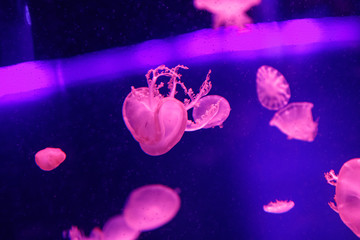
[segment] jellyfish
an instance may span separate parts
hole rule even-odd
[[[105,224],[103,228],[103,240],[134,240],[138,238],[140,234],[140,232],[129,227],[126,223],[123,216],[121,215],[116,215],[108,220]]]
[[[296,102],[289,104],[285,107],[276,112],[269,124],[271,126],[275,126],[282,132],[287,135],[288,139],[296,139],[304,141],[312,142],[315,138],[317,134],[318,124],[318,120],[314,121],[311,110],[313,108],[313,104],[308,102]]]
[[[181,139],[185,131],[190,129],[197,130],[209,125],[214,126],[217,124],[221,125],[224,120],[224,114],[226,106],[225,101],[218,98],[216,102],[210,101],[205,101],[200,102],[204,96],[208,94],[212,86],[210,80],[210,70],[200,89],[199,93],[195,95],[191,88],[187,89],[184,83],[180,81],[181,76],[178,72],[179,69],[189,69],[182,64],[170,69],[162,65],[154,69],[150,69],[146,76],[148,87],[132,88],[131,92],[127,96],[124,101],[122,111],[125,124],[136,141],[138,141],[142,150],[149,155],[156,156],[164,154],[173,148]],[[196,108],[200,105],[205,112],[194,121],[188,120],[188,115],[187,111],[192,108]],[[165,83],[155,84],[159,77],[169,77],[168,88],[170,92],[165,98],[158,90],[163,87]],[[175,98],[177,84],[181,86],[186,94],[189,98],[181,102]]]
[[[213,127],[218,126],[222,127],[222,123],[227,119],[230,113],[230,107],[229,103],[226,99],[221,96],[215,95],[209,95],[200,99],[197,105],[193,109],[193,119],[195,119],[195,123],[189,120],[185,130],[188,131],[194,131],[203,128],[209,128]]]
[[[102,231],[100,228],[96,227],[92,230],[89,237],[88,237],[80,230],[75,226],[72,226],[70,230],[64,232],[64,238],[68,237],[72,240],[136,240],[142,232],[132,229],[128,226],[126,224],[122,215],[116,215],[108,220],[105,224]]]
[[[261,3],[261,0],[201,0],[194,0],[194,5],[197,9],[202,10],[206,10],[213,14],[213,28],[217,28],[223,25],[226,26],[236,26],[241,29],[247,24],[253,23],[251,19],[246,13],[252,7]]]
[[[126,224],[131,228],[140,231],[147,231],[155,229],[160,227],[164,225],[173,219],[179,210],[180,206],[180,198],[178,194],[172,189],[166,186],[158,184],[159,185],[150,185],[144,186],[134,190],[130,195],[124,208],[124,212],[123,213]]]
[[[348,161],[342,166],[337,177],[333,169],[329,173],[325,173],[325,177],[328,183],[336,187],[335,190],[335,198],[334,196],[335,203],[329,201],[329,206],[336,212],[339,214],[341,219],[346,226],[350,228],[357,237],[360,237],[360,158],[356,158]]]
[[[272,67],[264,65],[260,67],[257,71],[256,80],[256,86],[258,99],[262,106],[270,110],[278,110],[285,106],[289,101],[291,95],[290,92],[290,88],[288,83],[283,75],[279,71]]]
[[[293,201],[289,200],[290,201],[284,200],[276,200],[275,202],[271,202],[266,205],[263,206],[263,210],[266,212],[270,213],[274,213],[278,214],[287,212],[293,208],[295,204]]]
[[[40,168],[45,171],[50,171],[58,167],[66,158],[66,154],[59,148],[45,148],[45,149],[38,151],[35,155],[35,161],[36,163],[39,167]]]

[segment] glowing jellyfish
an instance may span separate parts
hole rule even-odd
[[[134,240],[138,238],[140,234],[140,232],[129,227],[126,223],[123,216],[122,215],[118,215],[109,219],[106,223],[103,228],[103,240]]]
[[[202,10],[207,10],[213,14],[213,28],[217,28],[223,25],[226,26],[236,26],[242,28],[247,24],[252,23],[251,18],[247,16],[246,12],[252,7],[261,3],[261,0],[194,0],[194,5],[197,9]]]
[[[123,215],[126,223],[130,228],[141,231],[147,231],[155,229],[160,227],[164,225],[173,219],[177,213],[180,207],[180,198],[178,194],[172,189],[168,187],[161,185],[147,185],[134,190],[130,195],[124,209]]]
[[[285,106],[289,101],[291,95],[290,92],[290,88],[288,83],[283,75],[279,71],[272,67],[263,65],[257,70],[256,81],[257,96],[262,106],[270,110],[278,110]]]
[[[278,214],[287,212],[293,208],[295,204],[294,202],[290,200],[289,201],[283,200],[285,201],[279,200],[274,201],[276,202],[271,202],[266,205],[263,206],[263,210],[266,212],[270,213],[274,213]]]
[[[35,155],[35,161],[38,166],[43,170],[46,171],[50,171],[58,167],[66,158],[66,154],[59,148],[45,148],[45,149],[38,151]]]
[[[336,187],[335,192],[335,197],[334,197],[336,205],[332,202],[329,202],[329,206],[336,212],[340,215],[341,220],[343,221],[345,225],[351,229],[357,237],[360,237],[360,158],[355,158],[357,159],[352,159],[346,162],[341,168],[338,176],[336,176],[334,170],[332,170],[328,173],[325,173],[325,177],[328,183]]]
[[[308,102],[294,102],[296,103],[291,103],[277,112],[275,114],[269,124],[271,126],[276,126],[282,132],[287,135],[288,139],[296,139],[304,141],[312,142],[317,134],[318,124],[318,120],[313,122],[313,118],[311,110],[313,108],[313,104]]]
[[[220,126],[224,120],[223,113],[224,100],[219,101],[213,104],[204,100],[201,104],[200,100],[208,94],[211,88],[211,84],[209,75],[211,71],[208,74],[200,89],[199,93],[195,95],[192,89],[187,89],[184,83],[180,82],[181,75],[178,72],[179,68],[188,69],[184,66],[180,65],[170,69],[162,65],[155,69],[151,69],[146,75],[148,87],[142,87],[135,89],[134,86],[124,101],[122,112],[125,124],[133,136],[135,140],[139,142],[140,146],[145,153],[155,156],[164,154],[173,148],[180,140],[185,130],[191,129],[196,130],[200,129],[211,123],[214,127],[217,122]],[[204,114],[193,122],[187,118],[187,110],[197,106],[200,102],[202,108],[206,110]],[[159,77],[169,77],[168,87],[170,91],[165,98],[158,90],[163,87],[165,83],[155,84]],[[175,98],[177,84],[181,86],[190,99],[185,99],[183,103]]]
[[[227,119],[230,113],[231,108],[227,100],[221,96],[215,95],[210,95],[204,97],[200,99],[198,103],[193,109],[193,118],[196,122],[189,121],[186,127],[186,131],[194,131],[203,128],[209,128],[217,126],[222,127],[222,123]]]

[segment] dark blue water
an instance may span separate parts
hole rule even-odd
[[[188,66],[189,70],[183,72],[183,81],[190,87],[197,89],[205,78],[208,69],[212,69],[211,77],[213,85],[210,94],[218,94],[228,99],[232,110],[222,129],[217,128],[185,133],[180,142],[167,154],[157,157],[152,157],[144,154],[123,123],[121,111],[123,101],[130,90],[130,86],[146,86],[145,72],[104,83],[95,83],[67,89],[40,100],[1,106],[0,129],[0,204],[1,227],[0,239],[61,239],[63,230],[75,225],[89,233],[94,226],[101,226],[112,216],[120,213],[128,195],[133,189],[148,184],[160,183],[173,188],[179,188],[182,205],[178,214],[170,223],[156,230],[142,234],[139,239],[264,239],[268,240],[289,239],[358,239],[343,223],[337,214],[326,204],[333,199],[335,188],[327,184],[323,173],[333,169],[338,172],[343,163],[352,158],[360,157],[360,51],[358,45],[351,47],[299,55],[287,55],[240,60],[227,56],[220,56],[211,61],[202,59],[180,63]],[[314,103],[313,114],[315,119],[319,117],[319,132],[313,143],[287,139],[279,130],[268,125],[274,113],[262,107],[256,98],[255,77],[257,69],[264,64],[272,66],[281,71],[290,84],[292,95],[290,102],[305,101]],[[49,146],[63,148],[68,158],[56,169],[50,172],[41,171],[34,162],[34,154],[39,150]],[[295,207],[287,213],[280,215],[265,213],[261,206],[276,199],[295,201]],[[168,63],[169,68],[179,63]]]

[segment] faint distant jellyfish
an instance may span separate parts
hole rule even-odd
[[[242,28],[247,24],[253,23],[251,19],[246,13],[250,8],[261,3],[261,0],[202,0],[194,0],[194,5],[197,9],[202,10],[207,10],[213,14],[213,28],[217,28],[221,26],[236,26]]]
[[[275,126],[282,132],[287,135],[288,139],[296,139],[304,141],[312,142],[317,134],[318,124],[318,120],[313,122],[313,118],[311,110],[313,108],[313,104],[308,102],[296,102],[289,104],[285,107],[276,112],[269,124],[271,126]]]
[[[35,161],[38,166],[43,170],[46,171],[50,171],[56,168],[65,160],[66,156],[66,154],[59,148],[45,148],[45,149],[38,151],[35,155]]]
[[[278,214],[287,212],[293,208],[295,204],[292,200],[288,201],[276,200],[275,202],[271,202],[266,205],[263,206],[263,210],[266,212],[270,213],[274,213]]]
[[[123,215],[126,223],[130,228],[141,231],[147,231],[155,229],[160,227],[164,225],[173,219],[177,213],[180,207],[180,198],[178,194],[172,189],[168,187],[161,185],[147,185],[134,190],[130,195],[124,209]]]
[[[150,155],[155,156],[164,154],[173,148],[180,140],[185,130],[190,126],[196,130],[205,126],[216,114],[223,105],[217,104],[211,104],[205,113],[201,118],[201,122],[197,121],[193,122],[187,119],[187,110],[197,106],[202,97],[208,94],[211,88],[210,76],[210,70],[200,89],[199,93],[195,95],[192,89],[187,89],[184,83],[180,81],[181,76],[178,72],[179,68],[188,69],[184,66],[180,65],[170,69],[162,65],[155,69],[151,69],[146,75],[148,87],[133,88],[125,99],[122,110],[124,121],[127,127],[144,152]],[[163,87],[165,83],[155,84],[159,77],[169,77],[168,88],[170,92],[165,98],[158,90]],[[178,85],[182,87],[186,95],[188,95],[190,99],[185,99],[183,103],[175,98],[176,88]]]
[[[123,216],[122,215],[118,215],[109,219],[105,224],[103,228],[103,240],[134,240],[138,238],[140,234],[140,232],[129,227],[126,223]]]
[[[335,203],[329,201],[329,206],[336,212],[340,215],[340,217],[344,224],[352,230],[356,236],[360,237],[360,158],[356,158],[348,161],[342,166],[337,177],[333,169],[329,173],[325,173],[325,177],[328,183],[336,187],[335,192],[335,198],[334,196]]]
[[[288,83],[283,75],[279,71],[272,67],[264,65],[259,68],[257,72],[256,79],[256,83],[257,95],[260,102],[262,106],[270,110],[278,110],[285,106],[288,103],[291,96],[290,92],[290,88]]]

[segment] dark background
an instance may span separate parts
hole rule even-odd
[[[195,9],[191,0],[158,0],[146,1],[130,0],[126,1],[110,0],[82,0],[78,1],[62,0],[1,0],[0,5],[0,44],[2,52],[0,56],[0,65],[8,65],[27,60],[68,57],[83,53],[139,43],[147,40],[168,37],[201,29],[211,27],[211,13]],[[310,18],[359,15],[360,11],[360,3],[356,0],[304,0],[296,1],[280,0],[276,1],[268,0],[263,0],[261,4],[249,10],[249,14],[255,22],[261,22],[280,21],[299,18]],[[27,3],[29,9],[32,23],[31,28],[27,25],[24,13],[24,7]]]
[[[197,90],[208,70],[212,69],[213,88],[210,93],[224,96],[230,103],[232,111],[223,128],[208,129],[185,134],[179,143],[167,154],[154,158],[143,153],[123,122],[121,111],[122,104],[131,86],[140,87],[146,84],[143,72],[104,83],[99,82],[89,85],[66,89],[40,101],[1,105],[0,126],[0,239],[30,240],[61,239],[63,231],[75,225],[89,233],[94,226],[101,227],[112,216],[120,213],[128,195],[133,189],[148,184],[160,183],[180,190],[182,205],[178,214],[170,223],[156,230],[141,234],[140,239],[235,239],[292,239],[296,240],[313,239],[358,239],[344,224],[326,203],[332,201],[336,189],[326,183],[323,174],[331,169],[338,172],[343,163],[352,158],[359,157],[360,56],[358,43],[348,48],[326,49],[318,53],[277,55],[273,57],[260,57],[245,61],[226,56],[183,61],[190,69],[182,72],[184,83]],[[33,1],[28,2],[32,20],[31,30],[27,26],[21,11],[24,1],[1,1],[1,20],[2,66],[32,59],[48,59],[73,56],[82,53],[139,43],[149,39],[173,36],[211,26],[211,16],[207,12],[194,10],[192,2],[168,1],[123,2],[107,1]],[[266,63],[280,70],[288,80],[292,93],[291,102],[304,101],[314,102],[314,118],[320,117],[318,135],[313,143],[289,140],[277,129],[267,125],[274,113],[261,107],[256,97],[255,76],[257,68]],[[284,2],[272,5],[264,1],[265,6],[273,6],[271,13],[260,6],[250,11],[255,22],[311,17],[354,15],[359,13],[359,1],[345,1],[339,8],[339,1],[304,1]],[[60,147],[67,153],[67,159],[54,171],[44,172],[34,164],[34,153],[46,147]],[[295,203],[294,209],[283,215],[267,214],[262,209],[263,205],[276,199],[292,199]]]

